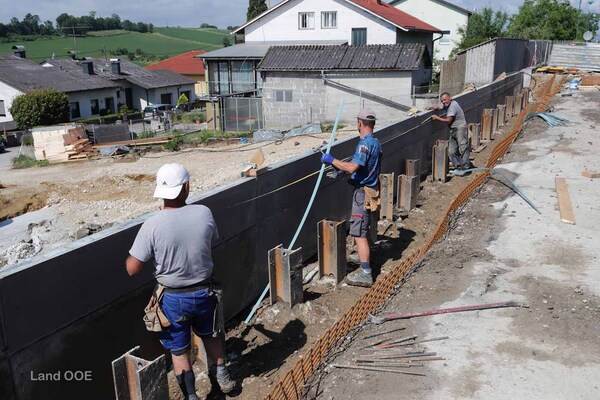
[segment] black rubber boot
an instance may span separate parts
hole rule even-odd
[[[177,381],[182,392],[184,396],[184,400],[200,400],[196,394],[195,383],[195,376],[193,371],[186,371],[181,374],[176,376]]]

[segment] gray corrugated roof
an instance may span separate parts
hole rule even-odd
[[[418,70],[422,57],[427,57],[426,63],[430,62],[425,44],[413,43],[408,44],[349,46],[327,46],[323,45],[313,46],[275,46],[271,48],[257,68],[262,71],[335,70]]]
[[[433,0],[445,5],[449,7],[470,15],[474,14],[474,12],[455,4],[445,0]],[[394,0],[389,2],[390,5],[394,6],[399,3],[406,1],[407,0]]]
[[[340,45],[346,43],[346,41],[288,41],[272,42],[253,42],[243,43],[223,48],[196,56],[194,57],[208,60],[221,59],[262,59],[267,53],[270,47],[278,45],[315,45],[319,44],[324,45]]]
[[[80,74],[82,78],[93,77],[111,82],[115,85],[117,80],[125,80],[145,89],[152,89],[173,86],[194,84],[196,82],[189,79],[182,75],[166,70],[160,70],[152,71],[127,61],[121,60],[121,75],[112,75],[111,65],[110,60],[96,59],[91,61],[93,62],[95,75],[91,76],[84,73],[80,62],[69,60],[48,60],[47,63],[69,70],[76,74]]]
[[[45,67],[26,59],[22,59],[11,55],[6,56],[0,56],[0,80],[17,89],[23,92],[45,89],[55,89],[65,93],[118,87],[116,83],[98,76],[84,76],[83,71],[80,75],[69,68],[61,68],[57,66],[51,67],[52,66]]]

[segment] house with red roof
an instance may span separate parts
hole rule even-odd
[[[343,41],[350,45],[421,43],[426,45],[431,55],[434,37],[442,37],[442,30],[380,0],[284,0],[237,29],[233,34],[244,34],[246,43],[257,42],[288,42]]]
[[[332,76],[331,81],[335,88],[326,92],[338,100],[344,91],[352,93],[350,99],[356,103],[363,102],[366,88],[372,88],[373,92],[367,94],[372,101],[386,103],[388,108],[403,109],[412,102],[412,92],[427,89],[431,78],[431,60],[433,56],[433,42],[444,36],[444,31],[423,21],[380,0],[283,0],[231,33],[245,35],[245,42],[197,56],[205,61],[209,96],[224,112],[219,117],[222,129],[229,130],[229,126],[238,126],[240,121],[254,121],[254,125],[244,125],[244,130],[263,129],[262,123],[271,117],[262,113],[259,100],[272,97],[275,101],[287,102],[286,106],[304,106],[304,95],[296,91],[301,83],[293,79],[272,80],[281,87],[265,86],[265,76],[279,74],[274,70],[261,70],[261,62],[268,52],[279,46],[284,46],[288,49],[271,57],[284,57],[277,63],[295,71],[289,73],[310,75],[306,71],[297,72],[298,66],[291,61],[297,49],[293,46],[337,46],[343,50],[343,46],[352,48],[365,47],[364,51],[350,50],[351,54],[360,54],[353,62],[363,78],[351,80],[341,85]],[[411,58],[411,71],[395,68],[384,69],[373,66],[378,57],[392,56],[404,45],[414,50],[398,56],[396,62],[403,62],[405,58]],[[374,82],[384,82],[394,90],[395,104],[382,100],[391,96]],[[317,71],[312,71],[311,82],[322,78]],[[276,105],[263,111],[269,113],[283,108]],[[258,99],[249,106],[239,107],[240,102],[251,102]],[[330,48],[324,48],[322,53],[327,55]],[[334,75],[340,71],[327,69]],[[306,120],[311,121],[309,108]],[[240,110],[249,110],[245,116]],[[323,112],[323,119],[329,116]],[[417,53],[418,59],[412,59]]]
[[[199,51],[190,51],[180,55],[163,60],[145,67],[145,69],[154,71],[159,70],[166,70],[174,72],[178,74],[183,75],[192,80],[196,81],[195,90],[197,97],[202,97],[207,95],[205,72],[204,62],[200,59],[195,57],[207,52],[203,50]]]

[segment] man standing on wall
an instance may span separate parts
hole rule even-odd
[[[164,348],[170,351],[175,375],[186,400],[197,400],[194,374],[190,360],[191,339],[191,330],[201,338],[209,358],[216,361],[216,379],[222,391],[228,393],[235,389],[236,383],[231,377],[224,363],[223,344],[216,331],[217,315],[217,300],[212,288],[212,278],[213,262],[211,256],[212,243],[218,238],[217,228],[211,212],[207,207],[200,205],[186,205],[186,200],[189,194],[189,172],[179,163],[164,164],[158,171],[154,197],[163,199],[163,209],[145,221],[138,233],[126,261],[126,269],[130,276],[139,273],[147,262],[153,259],[155,266],[155,276],[159,285],[164,286],[164,293],[159,304],[170,325],[161,330],[160,339]]]
[[[324,154],[321,161],[351,175],[349,182],[354,186],[350,224],[350,235],[354,237],[360,262],[360,268],[346,276],[346,283],[355,286],[369,287],[373,285],[373,281],[370,262],[370,248],[368,237],[370,224],[374,222],[371,213],[377,210],[380,202],[379,197],[379,178],[382,157],[381,144],[373,135],[376,118],[375,112],[367,107],[358,112],[357,122],[360,139],[352,159],[347,162],[335,159],[331,154]]]
[[[449,93],[445,92],[441,97],[442,104],[438,106],[428,106],[427,110],[446,110],[446,117],[444,118],[433,114],[432,119],[447,123],[450,131],[449,140],[449,158],[459,175],[465,174],[462,172],[471,168],[467,124],[463,111],[459,104],[453,100]]]

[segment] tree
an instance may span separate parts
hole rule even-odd
[[[268,9],[268,7],[265,0],[249,0],[249,4],[247,12],[247,21],[249,21],[261,14]]]
[[[189,101],[188,97],[184,94],[186,93],[182,93],[179,97],[177,102],[177,106],[179,106],[188,103]]]
[[[230,47],[231,45],[230,39],[227,37],[223,37],[222,43],[224,47]]]
[[[50,125],[67,122],[69,121],[69,100],[67,94],[51,89],[33,91],[17,96],[13,101],[10,111],[19,129],[29,129],[36,126],[45,125]]]
[[[510,24],[507,31],[508,36],[513,38],[534,39],[559,40],[572,40],[576,37],[578,15],[579,11],[566,0],[525,0],[518,13],[511,17]],[[598,18],[596,14],[589,15],[583,14],[579,14],[579,30],[581,34],[589,29],[594,32],[598,29]],[[589,18],[591,21],[591,27],[585,27]]]
[[[508,20],[508,16],[506,12],[498,11],[494,12],[493,8],[485,7],[480,12],[472,14],[469,18],[467,25],[459,28],[458,32],[461,38],[453,52],[455,54],[461,51],[494,38],[503,36],[505,26]]]

